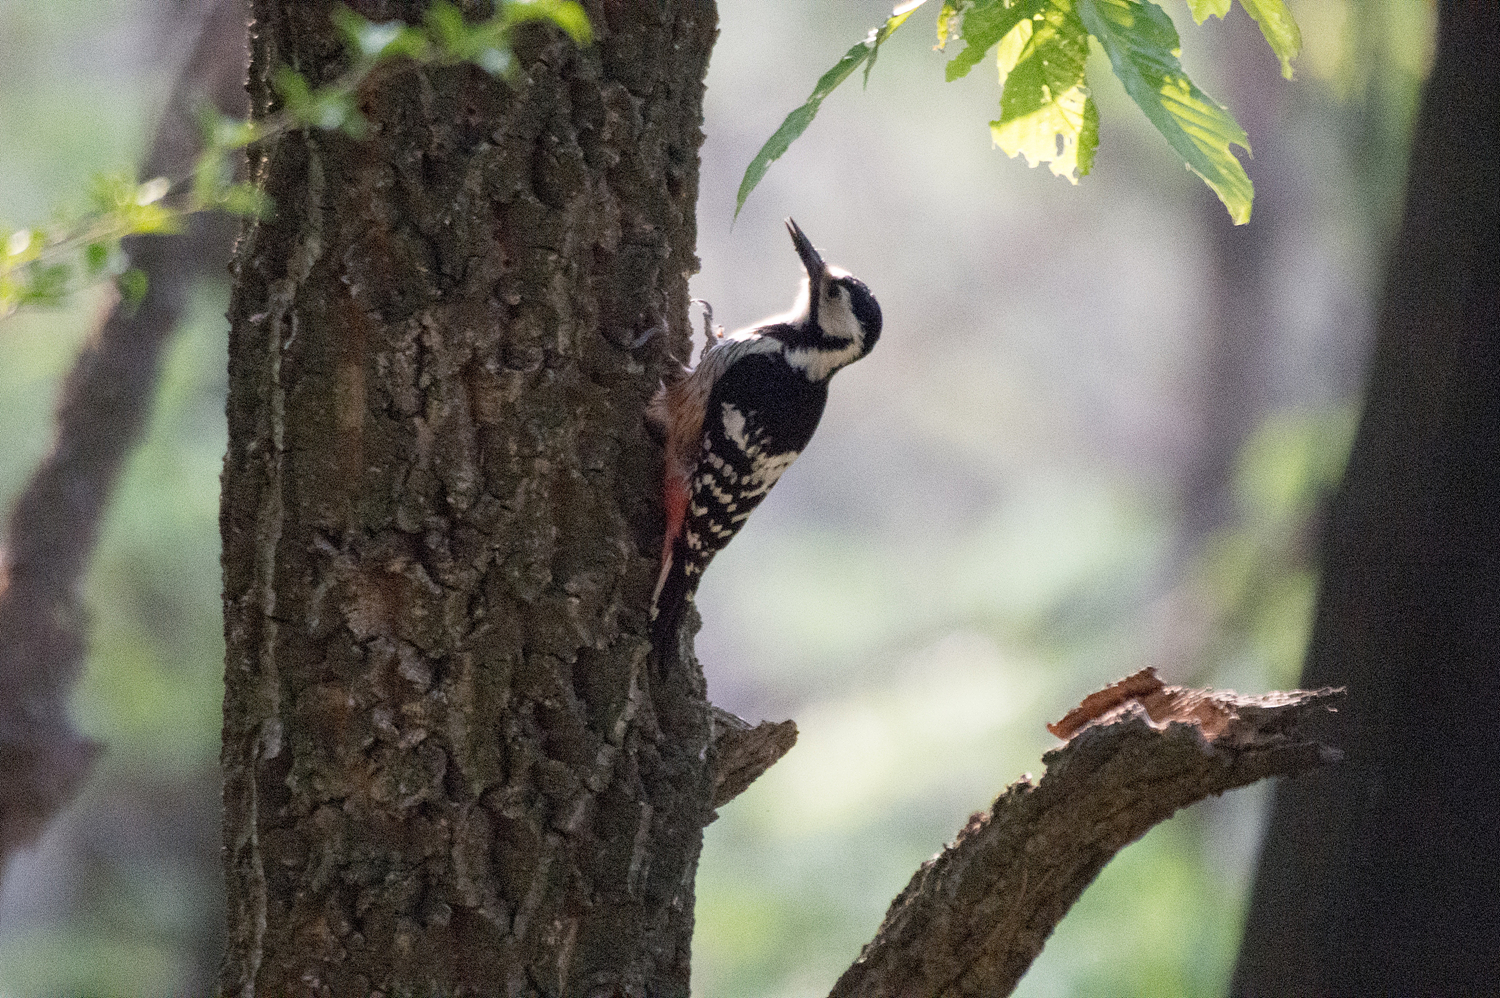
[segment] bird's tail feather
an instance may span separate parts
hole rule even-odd
[[[679,638],[679,632],[687,607],[692,595],[684,565],[684,551],[673,550],[669,564],[664,566],[652,607],[652,641],[663,667],[676,656]]]

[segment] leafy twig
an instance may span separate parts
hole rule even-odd
[[[512,72],[511,42],[517,28],[537,22],[555,24],[581,45],[590,43],[591,28],[581,6],[573,0],[499,0],[494,16],[471,24],[449,0],[435,0],[418,26],[398,21],[374,23],[344,8],[334,16],[351,58],[351,67],[336,80],[315,89],[291,67],[282,67],[273,81],[282,106],[272,114],[255,121],[227,117],[211,109],[201,116],[202,150],[189,176],[158,176],[140,183],[120,175],[96,177],[88,208],[50,227],[0,228],[0,319],[22,307],[56,305],[66,300],[80,276],[86,283],[111,275],[128,305],[137,304],[145,291],[143,271],[130,268],[119,244],[124,237],[180,232],[189,216],[211,209],[239,214],[263,215],[274,207],[256,186],[234,182],[234,154],[244,147],[301,128],[337,130],[361,139],[369,126],[354,103],[357,91],[378,65],[403,58],[422,64],[450,65],[470,62],[497,76]]]
[[[1090,37],[1103,49],[1127,92],[1190,169],[1218,194],[1236,225],[1249,221],[1254,188],[1232,148],[1249,151],[1248,137],[1229,112],[1194,84],[1179,64],[1179,37],[1169,16],[1153,0],[944,0],[936,23],[940,50],[951,39],[961,39],[965,47],[947,63],[948,81],[964,76],[993,50],[1002,89],[999,118],[989,123],[995,144],[1010,156],[1024,156],[1032,167],[1046,161],[1054,173],[1073,182],[1090,171],[1098,139],[1098,116],[1085,73]],[[863,64],[866,83],[880,46],[926,0],[909,0],[821,77],[807,101],[789,114],[748,165],[736,199],[735,216],[769,168],[810,125],[825,98]],[[1284,0],[1238,0],[1260,27],[1288,78],[1302,41]],[[1196,21],[1227,14],[1232,0],[1187,0]]]

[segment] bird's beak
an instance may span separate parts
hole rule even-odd
[[[787,218],[785,222],[795,248],[807,271],[809,278],[815,285],[825,270],[825,265],[820,255],[793,219]]]

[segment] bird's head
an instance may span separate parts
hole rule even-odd
[[[827,265],[795,221],[788,217],[786,224],[795,248],[807,272],[807,279],[787,324],[795,330],[795,342],[788,342],[790,359],[814,378],[828,377],[835,370],[862,357],[872,349],[881,334],[882,318],[880,306],[866,285],[842,268]]]

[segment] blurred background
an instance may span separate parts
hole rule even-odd
[[[1090,691],[1148,664],[1172,681],[1256,691],[1295,685],[1316,582],[1311,563],[1321,498],[1338,475],[1351,431],[1386,242],[1397,216],[1410,118],[1431,51],[1431,12],[1425,0],[1290,0],[1306,43],[1291,84],[1243,11],[1196,28],[1182,0],[1164,0],[1182,35],[1186,68],[1249,132],[1257,193],[1252,223],[1236,229],[1210,190],[1179,166],[1096,54],[1089,74],[1103,123],[1094,173],[1075,186],[992,149],[986,122],[997,116],[998,86],[987,64],[949,85],[925,7],[885,47],[865,91],[846,83],[731,222],[736,188],[750,157],[831,64],[889,12],[888,3],[720,0],[721,33],[709,73],[695,290],[731,330],[788,306],[801,270],[779,220],[792,214],[830,260],[864,278],[884,306],[885,334],[872,356],[837,377],[820,434],[705,578],[698,648],[715,702],[751,720],[795,718],[799,745],[708,828],[698,890],[695,994],[792,998],[826,994],[917,866],[1056,743],[1043,729]],[[108,749],[84,795],[8,873],[0,903],[0,996],[208,994],[220,940],[217,770],[221,658],[216,484],[222,454],[227,275],[214,271],[172,346],[148,438],[129,466],[86,589],[95,632],[76,717]],[[24,225],[82,200],[91,173],[135,169],[194,34],[197,5],[178,0],[0,0],[0,220]],[[1068,917],[1020,987],[1020,995],[1218,995],[1231,968],[1262,819],[1263,787],[1183,811],[1116,858]],[[0,323],[0,504],[5,510],[49,444],[54,391],[106,300],[91,294],[64,311],[22,314]]]

